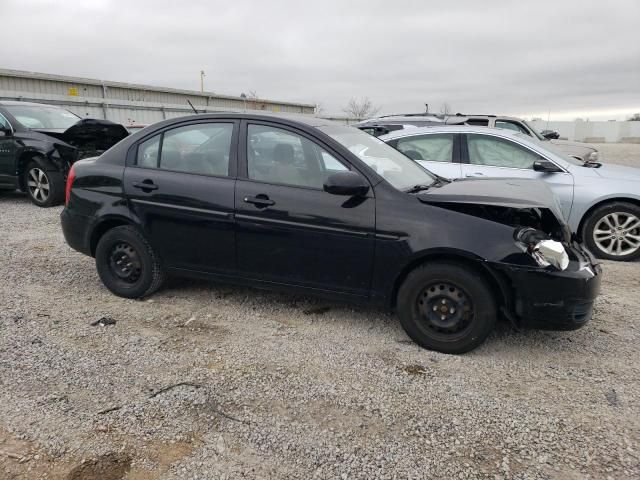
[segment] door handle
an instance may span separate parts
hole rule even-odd
[[[474,172],[474,173],[467,174],[464,176],[469,177],[475,177],[486,176],[482,173],[478,172]]]
[[[150,180],[146,180],[142,182],[134,182],[133,185],[134,187],[139,189],[152,191],[153,190],[157,190],[159,187]]]
[[[262,207],[271,206],[275,204],[274,200],[270,200],[268,196],[264,194],[260,194],[255,196],[245,196],[243,200],[246,203],[250,203],[255,205],[258,207]]]

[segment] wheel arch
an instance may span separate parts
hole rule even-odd
[[[17,163],[18,184],[21,191],[26,191],[26,186],[24,176],[25,171],[27,166],[31,161],[36,160],[46,161],[46,155],[38,150],[28,149],[20,153]]]
[[[89,247],[91,256],[95,257],[95,254],[98,242],[103,235],[114,228],[121,226],[131,226],[137,229],[137,225],[129,218],[117,215],[119,216],[110,216],[101,220],[98,224],[95,225],[91,231],[89,239]]]
[[[411,271],[426,263],[433,262],[447,262],[454,263],[473,270],[484,279],[494,295],[498,309],[504,307],[507,311],[511,311],[512,296],[511,291],[505,279],[501,277],[499,273],[492,271],[482,258],[463,251],[452,249],[437,249],[439,250],[425,251],[420,253],[407,264],[396,277],[390,297],[390,307],[395,309],[396,305],[398,292],[402,284]]]

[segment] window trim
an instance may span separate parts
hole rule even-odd
[[[137,141],[129,147],[125,164],[126,167],[142,169],[152,171],[160,170],[166,172],[215,178],[227,178],[236,179],[238,168],[238,142],[239,128],[240,120],[219,118],[206,120],[191,119],[182,123],[170,125],[160,129],[155,130]],[[232,125],[232,135],[230,144],[228,174],[226,175],[217,175],[160,168],[160,164],[163,144],[164,140],[164,134],[168,131],[190,126],[204,124],[221,124],[219,123]],[[140,145],[157,136],[160,136],[158,155],[158,164],[155,168],[137,165],[137,160]]]
[[[471,133],[465,133],[461,134],[461,144],[463,152],[463,156],[460,162],[464,165],[472,165],[480,167],[485,167],[500,168],[504,169],[525,171],[530,172],[535,171],[531,168],[526,169],[515,167],[509,167],[490,165],[481,165],[471,164],[468,149],[468,135],[475,135],[489,137],[494,137],[504,141],[513,143],[526,150],[533,153],[542,159],[547,160],[562,170],[554,173],[569,173],[566,168],[547,156],[542,154],[526,145],[514,140],[515,139],[508,138],[488,132],[489,133],[480,133],[475,132]]]
[[[317,191],[324,191],[323,188],[272,182],[250,178],[248,174],[248,131],[249,125],[254,125],[268,127],[283,130],[302,137],[315,144],[331,155],[338,161],[346,167],[348,171],[355,171],[362,175],[371,186],[369,178],[332,148],[323,142],[301,130],[297,129],[285,124],[254,119],[242,119],[240,130],[238,154],[238,178],[250,182],[260,184],[294,188]]]

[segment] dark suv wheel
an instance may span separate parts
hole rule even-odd
[[[49,207],[61,204],[64,199],[65,183],[65,179],[62,173],[51,168],[44,159],[34,159],[28,163],[26,168],[23,173],[23,181],[24,187],[31,201],[36,205],[42,207]]]
[[[116,295],[127,298],[139,298],[150,295],[161,287],[164,281],[165,275],[161,260],[143,236],[132,226],[120,226],[107,231],[100,239],[97,245],[95,259],[98,273],[105,286]]]
[[[465,353],[475,348],[484,341],[493,329],[496,318],[496,307],[493,294],[483,278],[475,272],[455,263],[443,262],[434,262],[418,267],[408,275],[398,292],[397,309],[402,326],[410,337],[418,344],[429,349],[452,354]]]
[[[640,206],[625,202],[613,202],[599,207],[591,213],[585,222],[582,234],[584,240],[588,247],[597,257],[610,260],[627,261],[640,257]]]

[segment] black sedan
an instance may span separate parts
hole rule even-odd
[[[125,139],[99,157],[76,162],[69,174],[62,223],[65,238],[71,247],[95,258],[99,277],[114,294],[129,298],[146,297],[161,287],[167,274],[203,277],[259,287],[311,293],[334,298],[395,308],[408,335],[423,347],[449,353],[462,353],[477,347],[489,335],[499,314],[518,325],[573,330],[588,322],[601,282],[600,266],[572,236],[552,195],[543,183],[533,180],[448,180],[434,175],[375,137],[358,130],[316,118],[240,113],[191,116],[159,122]]]

